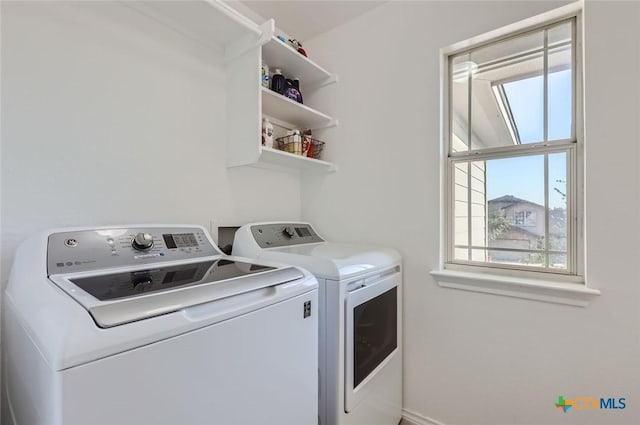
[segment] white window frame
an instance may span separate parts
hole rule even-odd
[[[439,268],[430,272],[440,285],[445,287],[580,306],[588,306],[590,297],[601,294],[598,290],[586,287],[584,276],[584,150],[583,74],[582,19],[583,3],[580,1],[441,49],[441,214],[440,261]],[[454,213],[451,202],[451,171],[454,167],[451,162],[449,143],[451,139],[449,61],[450,57],[483,45],[490,44],[534,30],[539,30],[575,17],[574,42],[573,99],[575,143],[568,141],[534,143],[522,146],[517,154],[508,156],[520,155],[529,151],[533,154],[540,153],[550,153],[554,146],[572,156],[568,161],[567,176],[571,176],[573,200],[567,199],[568,207],[571,202],[571,217],[567,217],[572,237],[568,244],[568,261],[574,261],[567,272],[554,272],[537,270],[532,267],[517,267],[494,264],[463,264],[451,261],[453,248],[452,219]],[[481,160],[483,155],[479,153],[476,160]]]

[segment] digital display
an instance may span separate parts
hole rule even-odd
[[[308,228],[304,227],[306,228],[295,228],[295,230],[299,237],[306,237],[311,236],[311,234]]]
[[[191,247],[197,247],[198,243],[194,234],[192,233],[187,233],[183,234],[163,234],[163,238],[166,246],[169,249]]]

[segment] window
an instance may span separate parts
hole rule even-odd
[[[578,160],[581,156],[581,142],[578,129],[583,119],[578,115],[580,99],[576,81],[578,19],[574,16],[533,29],[449,54],[447,58],[448,70],[448,118],[446,123],[447,161],[447,256],[446,265],[474,266],[569,275],[580,275],[579,245],[581,168]]]
[[[515,225],[524,227],[525,226],[536,226],[537,222],[535,212],[531,211],[517,211],[515,217]]]

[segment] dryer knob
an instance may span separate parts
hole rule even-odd
[[[140,232],[133,238],[132,243],[132,248],[139,250],[147,250],[153,247],[153,239],[151,234],[147,233]]]
[[[294,228],[290,226],[288,226],[284,228],[282,232],[284,236],[288,238],[292,238],[294,235]]]

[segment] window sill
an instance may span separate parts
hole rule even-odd
[[[568,283],[502,276],[480,273],[464,272],[448,270],[435,270],[430,272],[440,287],[512,297],[581,307],[587,307],[593,298],[602,294],[599,290],[587,287],[578,283]]]

